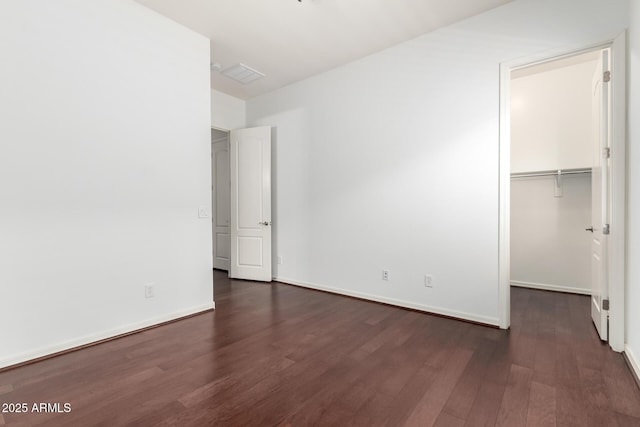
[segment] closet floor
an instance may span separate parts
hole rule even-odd
[[[89,348],[0,373],[0,403],[28,403],[28,413],[0,412],[0,425],[92,426],[96,425],[263,426],[349,425],[386,426],[635,426],[640,425],[640,392],[623,358],[599,341],[589,318],[589,297],[517,288],[512,289],[512,329],[507,331],[277,283],[268,284],[230,280],[221,272],[215,272],[216,310]],[[33,412],[33,403],[69,403],[71,412]]]

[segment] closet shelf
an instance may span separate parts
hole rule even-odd
[[[571,169],[567,169],[551,170],[539,171],[523,172],[511,173],[511,178],[539,177],[544,176],[555,176],[555,177],[567,175],[586,174],[590,174],[593,170],[590,168],[575,168]]]

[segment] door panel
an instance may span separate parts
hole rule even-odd
[[[263,239],[259,237],[238,237],[238,265],[242,267],[261,267],[263,263],[263,255],[262,253]]]
[[[262,174],[259,172],[263,166],[262,151],[262,139],[258,138],[248,138],[237,145],[237,154],[240,161],[237,179],[238,191],[237,197],[238,203],[238,227],[244,229],[260,229],[260,223],[264,218],[262,194]]]
[[[592,82],[592,130],[593,152],[592,187],[592,235],[591,252],[592,284],[591,309],[592,319],[600,337],[605,342],[608,338],[608,311],[603,308],[603,300],[608,299],[608,287],[606,270],[607,244],[607,236],[604,232],[604,224],[608,223],[608,160],[604,156],[605,150],[609,145],[609,95],[608,84],[603,80],[604,72],[609,70],[609,50],[602,50]]]
[[[232,131],[230,148],[231,162],[231,262],[230,277],[253,280],[272,281],[271,262],[271,155],[270,126]]]

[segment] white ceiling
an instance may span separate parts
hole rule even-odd
[[[216,71],[212,71],[212,88],[236,97],[246,99],[268,92],[357,59],[390,46],[506,3],[512,0],[304,0],[151,0],[135,0],[140,3],[186,26],[211,39],[212,62],[220,64],[223,69],[240,62],[265,74],[265,77],[247,85],[234,82]]]

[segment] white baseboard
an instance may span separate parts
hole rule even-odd
[[[0,361],[0,369],[11,366],[79,347],[139,330],[177,319],[213,309],[215,309],[215,302],[209,303],[179,311],[123,326],[99,333],[89,335],[54,345],[41,348],[33,351],[1,358]]]
[[[511,286],[537,289],[561,292],[575,293],[576,294],[591,295],[591,290],[587,289],[546,284],[518,281],[511,281]]]
[[[635,355],[629,346],[625,344],[624,354],[627,361],[630,367],[634,374],[636,382],[640,388],[640,365]]]
[[[392,305],[416,310],[470,321],[494,326],[498,326],[499,322],[498,318],[489,317],[447,309],[445,308],[430,306],[392,298],[360,292],[356,292],[344,289],[295,280],[283,277],[278,277],[273,280],[287,284],[348,296]]]

